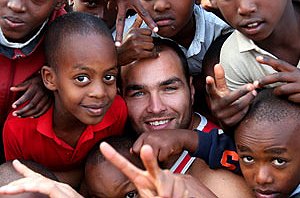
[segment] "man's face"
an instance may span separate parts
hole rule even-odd
[[[179,58],[175,52],[169,48],[164,47],[158,58],[141,60],[132,65],[126,67],[122,72],[122,79],[123,95],[128,107],[129,118],[134,129],[139,134],[146,131],[165,129],[188,128],[191,122],[193,97],[194,89],[191,83],[191,79],[187,80],[184,74],[182,66]]]
[[[50,15],[54,9],[57,3],[57,0],[25,0],[27,1],[21,0],[0,0],[0,25],[4,35],[9,41],[20,42],[24,42],[28,40],[32,36],[36,33],[39,28],[43,23]]]
[[[266,122],[259,122],[252,120],[242,123],[235,132],[236,143],[241,169],[245,179],[250,187],[255,193],[257,197],[289,197],[290,193],[297,187],[300,181],[300,175],[299,168],[300,166],[299,125],[294,122],[287,119],[276,123]]]
[[[74,5],[73,6],[73,10],[75,11],[86,12],[94,15],[102,19],[107,24],[110,29],[114,27],[115,25],[116,18],[117,14],[117,6],[115,1],[103,0],[73,0]]]
[[[287,8],[292,6],[291,1],[285,0],[276,0],[276,2],[271,2],[268,0],[212,0],[212,2],[215,2],[226,20],[231,25],[249,38],[255,41],[260,41],[265,39],[269,37],[279,26],[284,26],[289,20],[288,13],[292,12]],[[288,2],[290,3],[290,6],[287,6]],[[282,29],[282,27],[279,28]]]
[[[193,0],[141,0],[141,2],[145,9],[146,9],[157,24],[159,28],[159,35],[170,38],[176,35],[181,31],[186,28],[186,26],[192,19],[194,5],[195,1]]]

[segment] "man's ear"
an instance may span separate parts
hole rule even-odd
[[[190,89],[191,98],[192,106],[194,104],[194,100],[195,90],[193,83],[193,77],[190,77],[190,83],[189,81]]]
[[[67,0],[57,0],[55,7],[55,10],[58,10],[61,9],[67,2],[68,4]]]
[[[48,66],[43,66],[41,70],[41,74],[42,76],[43,82],[46,88],[52,91],[55,91],[57,89],[56,82],[56,74],[53,68],[52,68]]]

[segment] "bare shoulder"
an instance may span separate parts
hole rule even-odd
[[[251,191],[246,184],[246,183],[243,177],[235,174],[227,170],[220,169],[216,170],[210,169],[206,163],[202,160],[200,159],[196,159],[191,167],[187,173],[198,179],[205,185],[214,193],[219,197],[254,197],[254,196]]]

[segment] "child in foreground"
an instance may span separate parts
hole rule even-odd
[[[88,14],[74,12],[63,16],[57,20],[50,26],[46,36],[45,45],[47,61],[48,65],[43,67],[41,71],[42,76],[45,86],[53,92],[55,100],[51,108],[42,116],[36,119],[22,119],[10,115],[5,125],[4,134],[5,156],[7,160],[19,159],[32,160],[41,164],[56,172],[57,176],[63,181],[68,182],[69,179],[77,184],[81,174],[80,167],[84,164],[84,160],[90,149],[103,138],[113,135],[121,135],[127,116],[127,109],[125,103],[121,97],[116,95],[116,78],[118,70],[116,64],[116,52],[110,32],[105,23],[98,18]]]

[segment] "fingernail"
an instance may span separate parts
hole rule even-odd
[[[12,104],[12,108],[14,108],[14,109],[18,107],[16,106],[18,105]]]
[[[153,31],[157,33],[159,30],[159,28],[158,27],[154,27],[153,30]]]
[[[253,96],[257,96],[257,91],[255,90],[253,90],[252,93]]]
[[[256,59],[261,61],[265,58],[263,56],[257,56]]]
[[[18,115],[16,114],[18,113],[14,112],[11,114],[16,117]]]
[[[116,47],[120,47],[121,46],[121,42],[117,41],[116,40],[115,45]]]
[[[254,81],[253,84],[256,88],[259,86],[259,82],[258,81]]]

